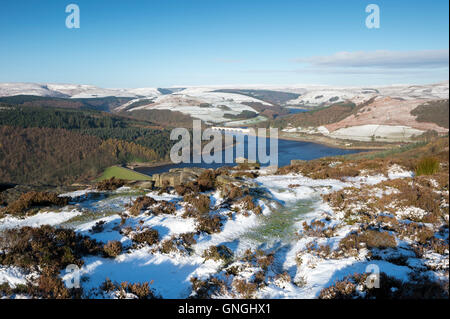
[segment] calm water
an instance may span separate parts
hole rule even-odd
[[[357,153],[365,150],[348,150],[330,147],[319,144],[308,142],[282,140],[278,140],[278,166],[280,167],[290,165],[291,160],[295,159],[304,160],[310,160],[323,157]],[[136,168],[135,170],[142,173],[150,175],[169,171],[169,169],[176,168],[189,167],[216,168],[224,166],[234,166],[234,163],[216,163],[208,164],[203,162],[201,163],[187,163],[165,165],[156,167],[144,167]],[[244,156],[248,158],[247,151],[247,137],[245,143],[236,145],[233,149],[233,159],[236,159],[236,148],[244,148]],[[267,138],[266,140],[267,154],[269,151],[270,145]],[[221,152],[222,159],[225,159],[224,151]],[[262,166],[266,166],[270,163],[262,164]],[[257,148],[261,147],[259,144]]]
[[[311,111],[307,109],[295,108],[289,108],[288,107],[290,114],[295,114],[307,112]]]

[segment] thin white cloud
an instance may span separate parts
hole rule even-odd
[[[250,73],[259,73],[263,74],[278,73],[317,74],[351,75],[400,75],[398,74],[407,75],[411,75],[434,74],[437,72],[447,72],[447,69],[432,69],[418,68],[414,69],[408,68],[403,68],[400,74],[398,69],[392,68],[393,69],[379,68],[344,68],[306,67],[299,69],[256,69],[246,70],[243,72]]]
[[[371,51],[343,52],[339,52],[329,56],[317,56],[306,58],[300,58],[295,60],[296,62],[305,63],[315,67],[350,68],[437,68],[448,67],[449,63],[449,49],[442,50],[403,51],[389,51],[385,50]]]
[[[244,60],[234,59],[215,59],[215,61],[219,63],[230,64],[236,64],[244,62],[242,61]]]

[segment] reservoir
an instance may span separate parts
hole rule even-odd
[[[297,141],[278,139],[278,166],[280,167],[290,165],[291,160],[310,160],[324,157],[342,155],[363,152],[364,150],[335,148],[316,143]],[[236,157],[236,148],[244,148],[244,157],[248,157],[247,137],[245,137],[245,142],[242,144],[238,144],[233,147],[233,155],[234,163],[224,163],[225,151],[222,151],[222,163],[190,163],[170,164],[153,167],[139,167],[135,168],[135,171],[149,175],[166,172],[173,168],[194,167],[211,168],[215,169],[224,166],[234,166]],[[266,137],[266,152],[269,153],[270,147],[269,139]],[[266,166],[269,164],[263,164],[260,166]],[[258,148],[262,146],[259,144]]]
[[[303,113],[311,111],[312,110],[307,109],[297,108],[288,108],[290,114],[296,114]]]

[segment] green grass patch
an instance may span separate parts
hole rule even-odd
[[[390,157],[425,146],[428,143],[424,142],[417,142],[408,144],[395,148],[379,151],[375,151],[359,153],[344,155],[340,156],[340,158],[351,160],[365,159],[370,160],[382,158],[386,158]]]
[[[248,232],[245,236],[246,237],[259,243],[268,243],[280,240],[286,243],[295,238],[297,229],[295,226],[296,223],[303,219],[305,214],[311,211],[314,201],[312,200],[301,200],[292,206],[280,208],[268,215],[260,217],[262,222],[259,226],[257,226]]]
[[[105,169],[105,170],[101,176],[96,181],[100,181],[114,177],[118,179],[129,180],[146,181],[151,180],[151,177],[147,175],[137,172],[127,168],[116,166],[112,166]]]
[[[120,213],[119,211],[106,211],[102,212],[94,211],[86,211],[79,215],[78,215],[60,224],[60,226],[64,227],[65,228],[73,228],[82,224],[89,222]]]
[[[416,176],[425,175],[431,175],[437,173],[440,165],[439,160],[433,157],[426,157],[422,159],[421,159],[417,165],[415,169],[415,172]]]

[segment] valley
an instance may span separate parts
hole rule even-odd
[[[201,119],[205,124],[243,127],[250,126],[263,127],[274,126],[289,134],[291,139],[298,135],[303,135],[310,139],[321,136],[333,140],[342,145],[361,142],[393,143],[412,142],[431,132],[442,135],[448,134],[448,121],[443,120],[448,116],[448,81],[437,84],[364,88],[348,87],[305,86],[231,87],[191,87],[168,89],[149,88],[133,89],[104,89],[83,85],[53,85],[0,83],[0,102],[18,104],[24,106],[49,106],[62,105],[86,109],[97,109],[132,118],[145,119],[158,125],[177,127],[178,124],[184,127],[193,119]],[[290,115],[289,107],[302,107],[310,111]],[[422,110],[421,114],[440,114],[433,119],[422,120],[418,110]],[[27,94],[35,94],[35,97],[26,97]],[[340,143],[340,139],[349,143]],[[427,108],[434,112],[426,112]]]
[[[448,298],[448,115],[447,83],[423,89],[398,87],[365,91],[363,99],[352,90],[322,89],[316,105],[306,98],[314,93],[298,88],[202,88],[107,90],[85,86],[45,85],[0,85],[0,226],[0,296],[7,298],[96,298],[104,299],[205,298],[412,298],[425,295],[435,298]],[[181,126],[191,129],[193,119],[200,119],[205,127],[242,128],[279,127],[279,167],[252,166],[245,162],[237,165],[169,164],[169,151],[174,142],[169,139],[171,129]],[[384,283],[383,289],[373,289],[365,283],[372,277],[370,269],[375,269]],[[69,265],[78,269],[81,283],[79,288],[67,288],[66,283],[75,280],[74,274],[65,269]],[[303,108],[301,112],[290,112],[289,107]],[[339,98],[324,98],[339,92]]]
[[[50,206],[38,198],[52,198],[46,193],[24,196],[8,203],[0,217],[0,231],[5,239],[0,247],[7,252],[0,255],[0,293],[4,296],[58,298],[76,297],[87,298],[309,298],[413,298],[425,295],[445,299],[448,285],[448,164],[448,139],[442,138],[425,145],[418,145],[383,158],[382,153],[371,152],[371,160],[361,160],[365,153],[302,162],[283,167],[274,173],[264,169],[252,170],[239,166],[229,169],[201,170],[192,182],[174,187],[153,187],[145,182],[132,182],[110,179],[73,191],[59,193]],[[64,256],[55,248],[49,260],[36,258],[32,247],[27,250],[30,258],[23,260],[15,245],[24,245],[11,238],[31,238],[44,247],[54,246],[52,233],[66,232],[63,238],[74,238]],[[68,263],[75,263],[80,268],[81,288],[69,290],[63,284],[73,279],[73,273],[64,270]],[[364,283],[370,274],[370,268],[381,274],[384,289],[370,289]],[[34,283],[40,280],[51,280],[53,286],[35,289]],[[424,167],[422,153],[432,157],[437,165]]]

